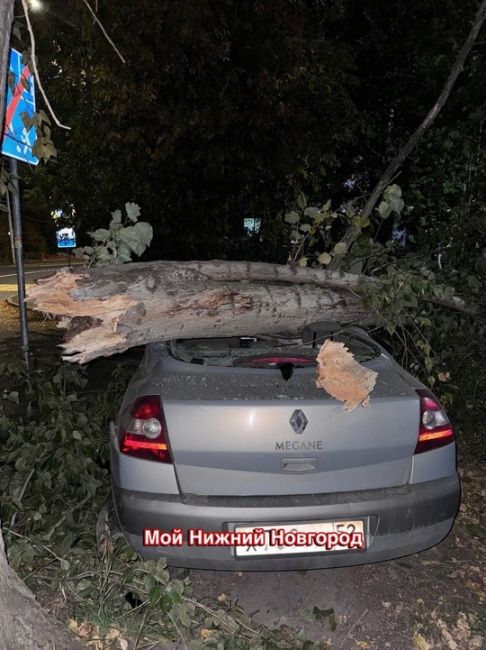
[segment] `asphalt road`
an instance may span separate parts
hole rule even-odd
[[[53,274],[57,269],[67,265],[66,258],[59,261],[52,261],[41,263],[27,263],[25,266],[25,277],[26,289],[38,279],[42,277],[46,277]],[[5,266],[0,266],[0,300],[4,300],[9,296],[17,293],[17,286],[16,269],[14,265],[7,265]]]

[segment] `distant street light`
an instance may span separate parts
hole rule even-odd
[[[41,0],[28,0],[29,8],[33,11],[35,12],[43,10],[44,6]]]

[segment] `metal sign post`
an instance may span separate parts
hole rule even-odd
[[[1,152],[10,158],[10,171],[12,176],[11,180],[14,190],[11,194],[11,216],[18,291],[21,343],[22,356],[29,371],[31,367],[27,318],[27,312],[25,300],[25,282],[20,201],[20,195],[17,160],[35,164],[39,162],[32,149],[36,139],[36,131],[31,119],[35,114],[35,93],[34,80],[27,65],[22,60],[22,54],[10,48],[9,61],[7,99],[5,115],[5,124],[1,140]]]
[[[28,371],[31,368],[29,344],[29,339],[27,319],[27,310],[25,300],[25,280],[23,254],[23,248],[21,218],[20,203],[20,196],[18,176],[18,167],[16,159],[10,158],[10,171],[12,175],[11,181],[14,187],[14,191],[11,196],[12,214],[12,221],[14,240],[14,249],[17,278],[18,298],[19,308],[21,339],[21,347],[22,355]]]

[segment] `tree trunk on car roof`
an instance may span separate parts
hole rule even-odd
[[[364,324],[372,322],[371,314],[363,306],[360,294],[363,281],[374,283],[378,281],[358,275],[261,263],[214,261],[206,262],[174,262],[164,261],[92,268],[78,267],[58,271],[54,276],[40,281],[28,291],[27,298],[33,308],[60,318],[60,327],[65,328],[64,358],[70,361],[83,363],[100,356],[107,356],[145,343],[181,338],[289,333],[298,333],[308,323],[319,320],[330,320],[342,323],[358,322]]]
[[[365,321],[368,315],[355,291],[355,278],[335,275],[327,277],[322,272],[267,264],[211,261],[207,262],[164,262],[142,263],[113,267],[63,269],[49,279],[41,281],[28,292],[28,301],[36,309],[60,317],[60,325],[66,329],[66,340],[63,346],[68,360],[83,363],[99,356],[108,355],[148,342],[184,338],[248,335],[297,332],[307,323],[325,318],[340,322]]]

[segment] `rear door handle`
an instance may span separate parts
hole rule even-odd
[[[300,458],[298,459],[282,459],[281,464],[282,470],[288,472],[302,473],[315,471],[317,467],[317,458]]]

